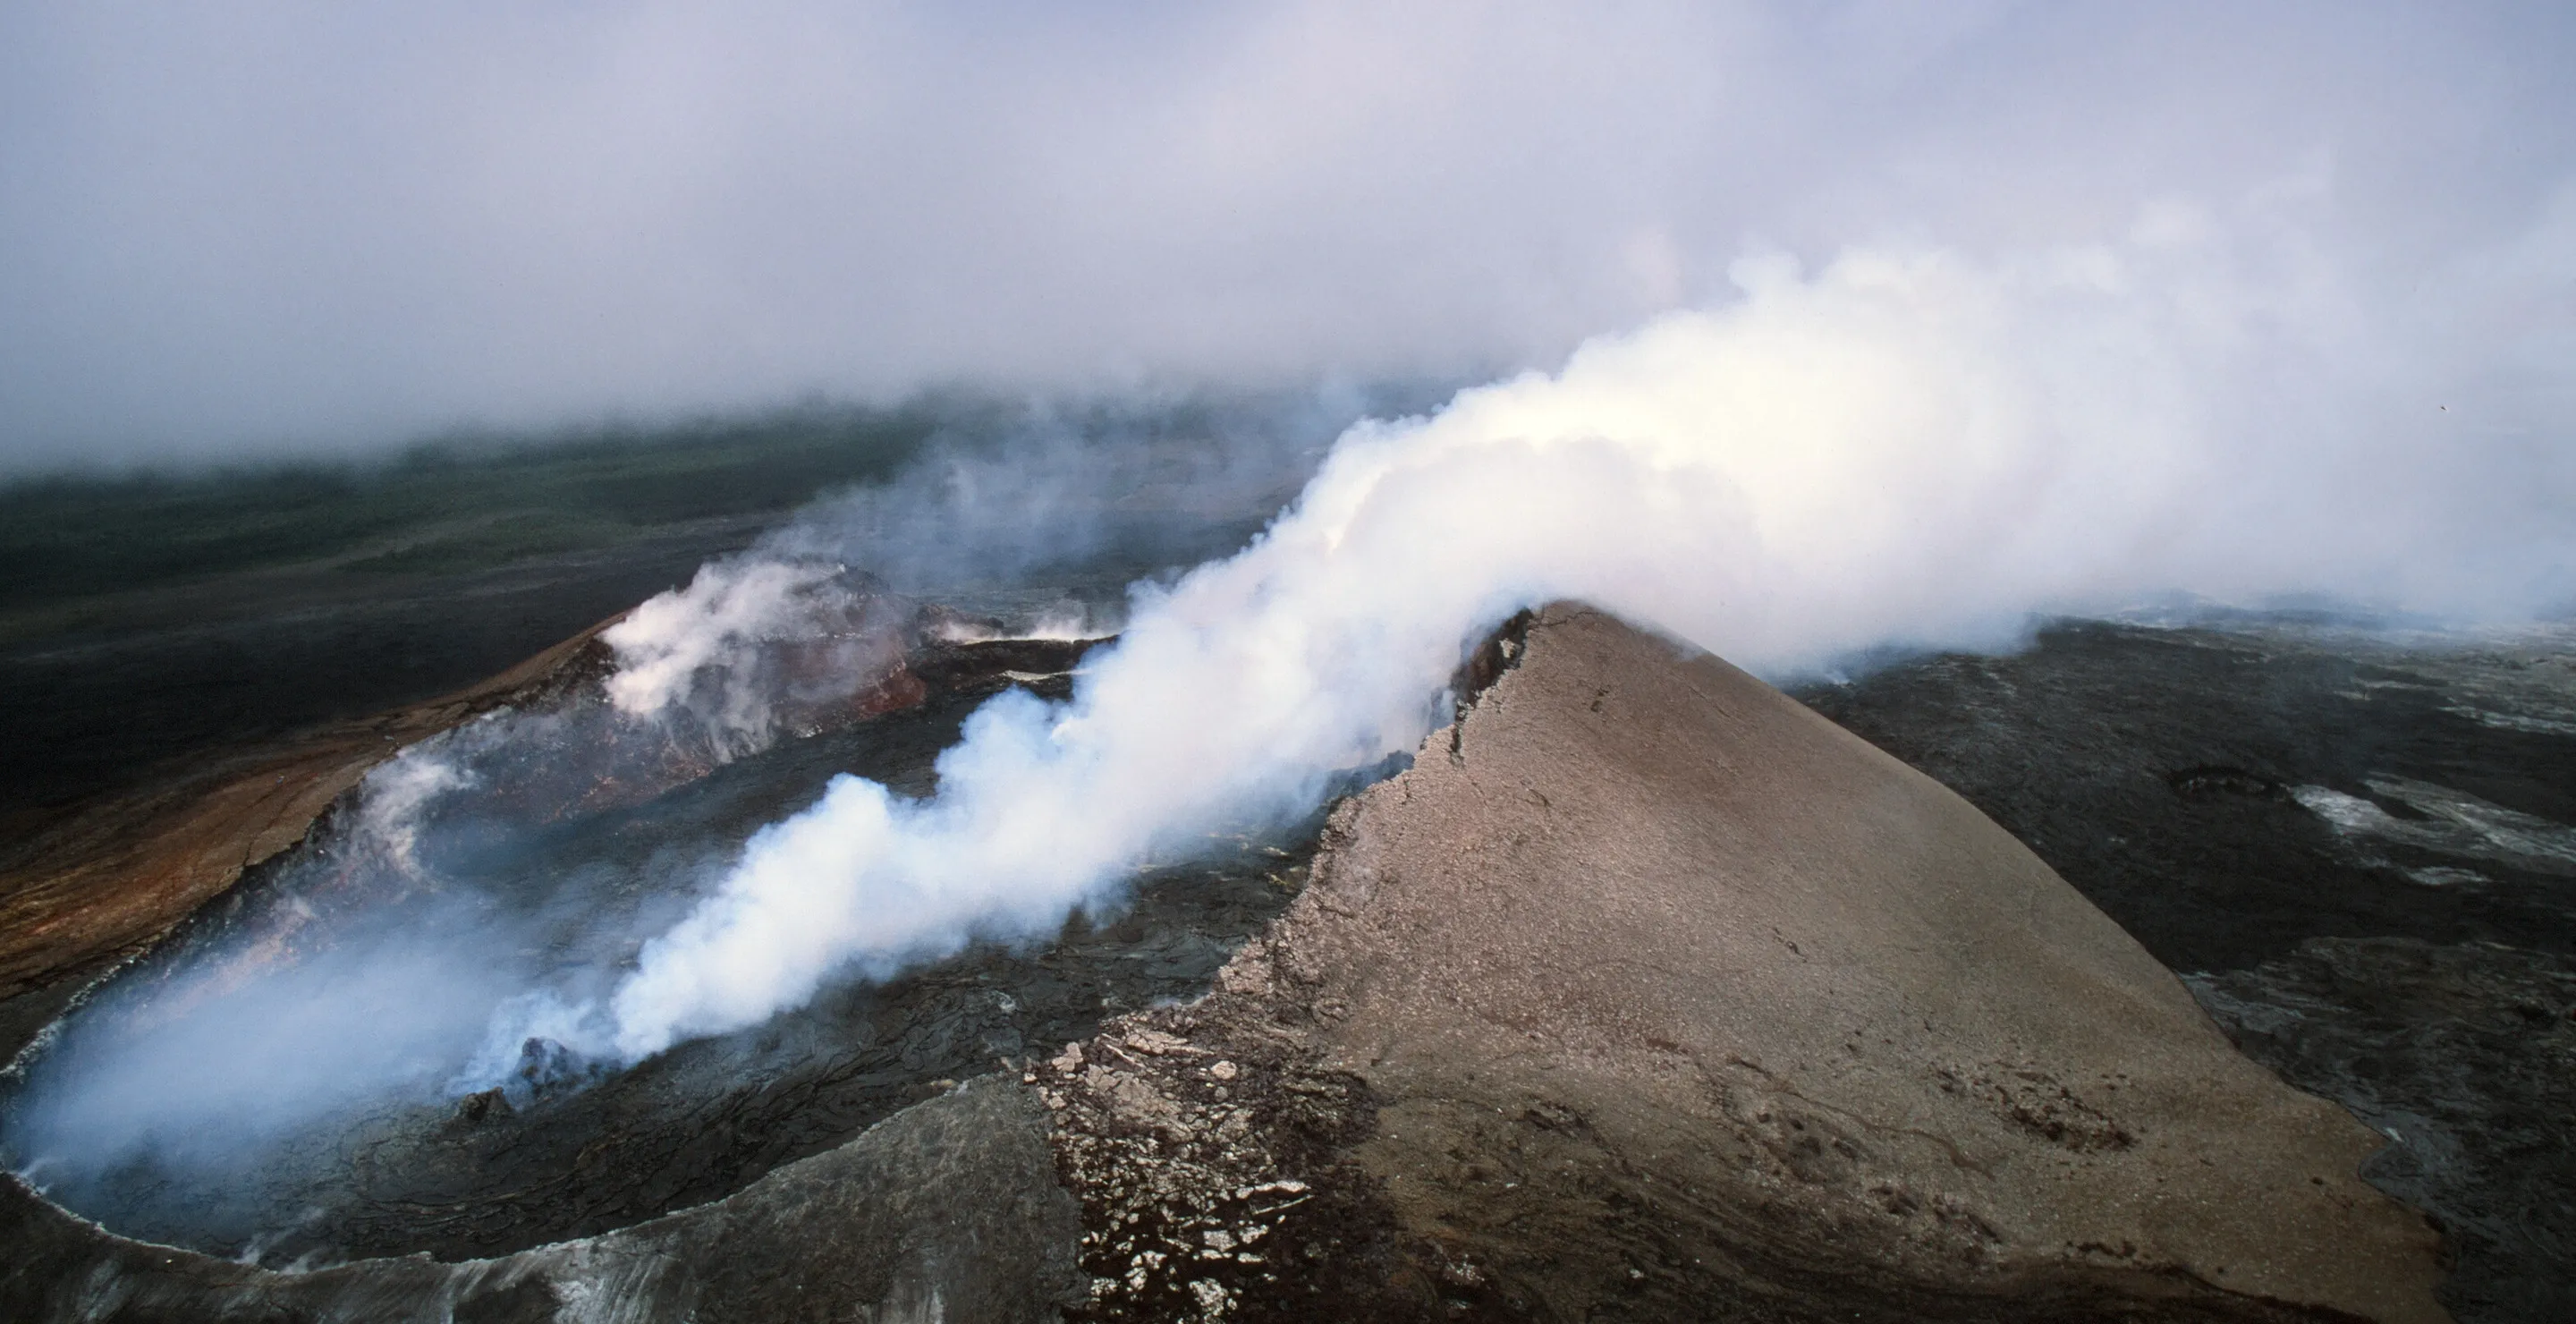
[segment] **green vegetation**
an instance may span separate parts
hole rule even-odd
[[[654,529],[703,519],[784,512],[828,488],[885,477],[911,458],[958,411],[921,406],[894,410],[813,407],[654,429],[604,429],[540,439],[456,440],[421,445],[385,461],[286,463],[189,475],[53,476],[0,485],[0,615],[16,615],[86,599],[269,570],[444,575],[486,569],[534,556],[612,545]]]

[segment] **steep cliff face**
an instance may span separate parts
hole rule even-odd
[[[2173,976],[2013,839],[1942,787],[1715,658],[1693,657],[1588,610],[1556,608],[1529,627],[1525,653],[1414,765],[1337,814],[1309,891],[1202,1004],[1137,1019],[1035,1073],[1060,1114],[1059,1149],[1086,1205],[1100,1317],[1313,1317],[1319,1288],[1353,1316],[1533,1318],[2343,1318],[2435,1321],[2436,1236],[2354,1173],[2380,1139],[2333,1105],[2296,1093],[2234,1052]]]
[[[718,1202],[624,1231],[456,1266],[382,1259],[304,1275],[272,1274],[107,1237],[11,1188],[0,1201],[0,1236],[30,1249],[0,1293],[35,1319],[1042,1319],[1062,1310],[1094,1319],[2435,1320],[2436,1238],[2420,1219],[2354,1176],[2379,1139],[2335,1107],[2291,1090],[2232,1050],[2175,978],[2008,835],[1956,796],[1745,674],[1580,608],[1554,608],[1495,645],[1457,728],[1426,740],[1414,766],[1337,810],[1307,890],[1192,1003],[1127,1015],[1017,1074],[973,1081]]]

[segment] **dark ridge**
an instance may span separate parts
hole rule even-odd
[[[945,425],[933,410],[803,406],[746,417],[702,420],[657,428],[613,428],[534,438],[451,439],[375,463],[310,460],[189,473],[140,472],[114,476],[56,475],[0,485],[0,614],[40,603],[340,557],[346,570],[435,574],[477,569],[524,557],[622,542],[638,530],[715,518],[773,515],[793,508],[823,488],[887,477]]]
[[[1071,674],[1091,650],[1115,642],[1115,636],[1067,640],[1008,638],[966,642],[926,640],[914,649],[907,665],[932,689],[984,686],[1010,672],[1043,679],[1018,682],[1049,698],[1069,697]]]
[[[1315,845],[1311,822],[1191,864],[1156,870],[1040,945],[979,942],[963,953],[880,985],[848,983],[746,1032],[686,1043],[614,1074],[541,1037],[522,1044],[516,1076],[500,1090],[387,1105],[261,1152],[240,1170],[209,1177],[143,1161],[51,1189],[55,1201],[124,1235],[273,1264],[426,1253],[443,1261],[485,1257],[625,1226],[725,1196],[784,1164],[837,1147],[879,1121],[966,1079],[1092,1033],[1107,1015],[1198,995],[1231,952],[1295,897]],[[503,892],[603,866],[624,881],[591,900],[611,913],[634,907],[671,852],[719,852],[806,802],[830,775],[853,772],[915,796],[935,790],[934,762],[978,704],[1015,684],[1008,672],[1061,678],[1096,641],[1001,640],[924,646],[910,656],[919,701],[687,777],[642,799],[538,796],[529,811],[543,821],[488,878]],[[309,940],[277,921],[300,911],[299,852],[270,862],[107,987],[146,990],[193,960],[277,927],[289,946]]]
[[[2278,798],[2286,795],[2287,789],[2278,780],[2240,768],[2224,765],[2197,765],[2167,773],[2166,780],[2178,794],[2188,798],[2230,795],[2258,798]]]
[[[1504,674],[1517,666],[1525,654],[1527,634],[1536,618],[1534,610],[1523,608],[1496,627],[1468,656],[1452,676],[1448,687],[1453,698],[1449,754],[1452,759],[1462,758],[1465,715]]]
[[[1523,656],[1528,632],[1537,617],[1532,609],[1522,609],[1503,621],[1472,651],[1451,678],[1449,686],[1460,714],[1472,706],[1506,672],[1518,666]]]

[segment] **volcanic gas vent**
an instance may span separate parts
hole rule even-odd
[[[605,1054],[571,1008],[613,979],[758,827],[804,805],[833,777],[856,774],[917,797],[935,789],[936,760],[977,706],[1014,687],[1061,693],[1094,639],[1014,637],[1004,623],[919,607],[842,578],[807,585],[833,628],[752,647],[729,673],[681,676],[649,718],[618,704],[618,670],[603,655],[578,659],[508,710],[468,723],[381,766],[298,849],[267,863],[147,957],[96,990],[22,1061],[0,1110],[8,1161],[54,1201],[123,1234],[276,1265],[423,1251],[440,1258],[480,1257],[606,1230],[726,1195],[784,1163],[828,1149],[951,1084],[1091,1033],[1103,1015],[1198,994],[1216,969],[1302,887],[1311,825],[1228,838],[1133,875],[1114,903],[1073,917],[1045,942],[980,940],[885,982],[841,981],[803,1008],[750,1029],[688,1042],[629,1066]]]

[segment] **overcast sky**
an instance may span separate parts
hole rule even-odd
[[[1831,4],[1335,5],[360,3],[0,3],[0,468],[382,446],[457,423],[515,427],[827,397],[880,398],[939,381],[1029,388],[1476,371],[1552,362],[1579,340],[1675,305],[1728,299],[1728,266],[1747,251],[1783,249],[1817,263],[1846,243],[1912,239],[1980,252],[2124,234],[2162,203],[2283,199],[2318,249],[2392,298],[2504,252],[2529,287],[2523,336],[2561,336],[2576,318],[2576,9],[2561,5],[1835,3]]]

